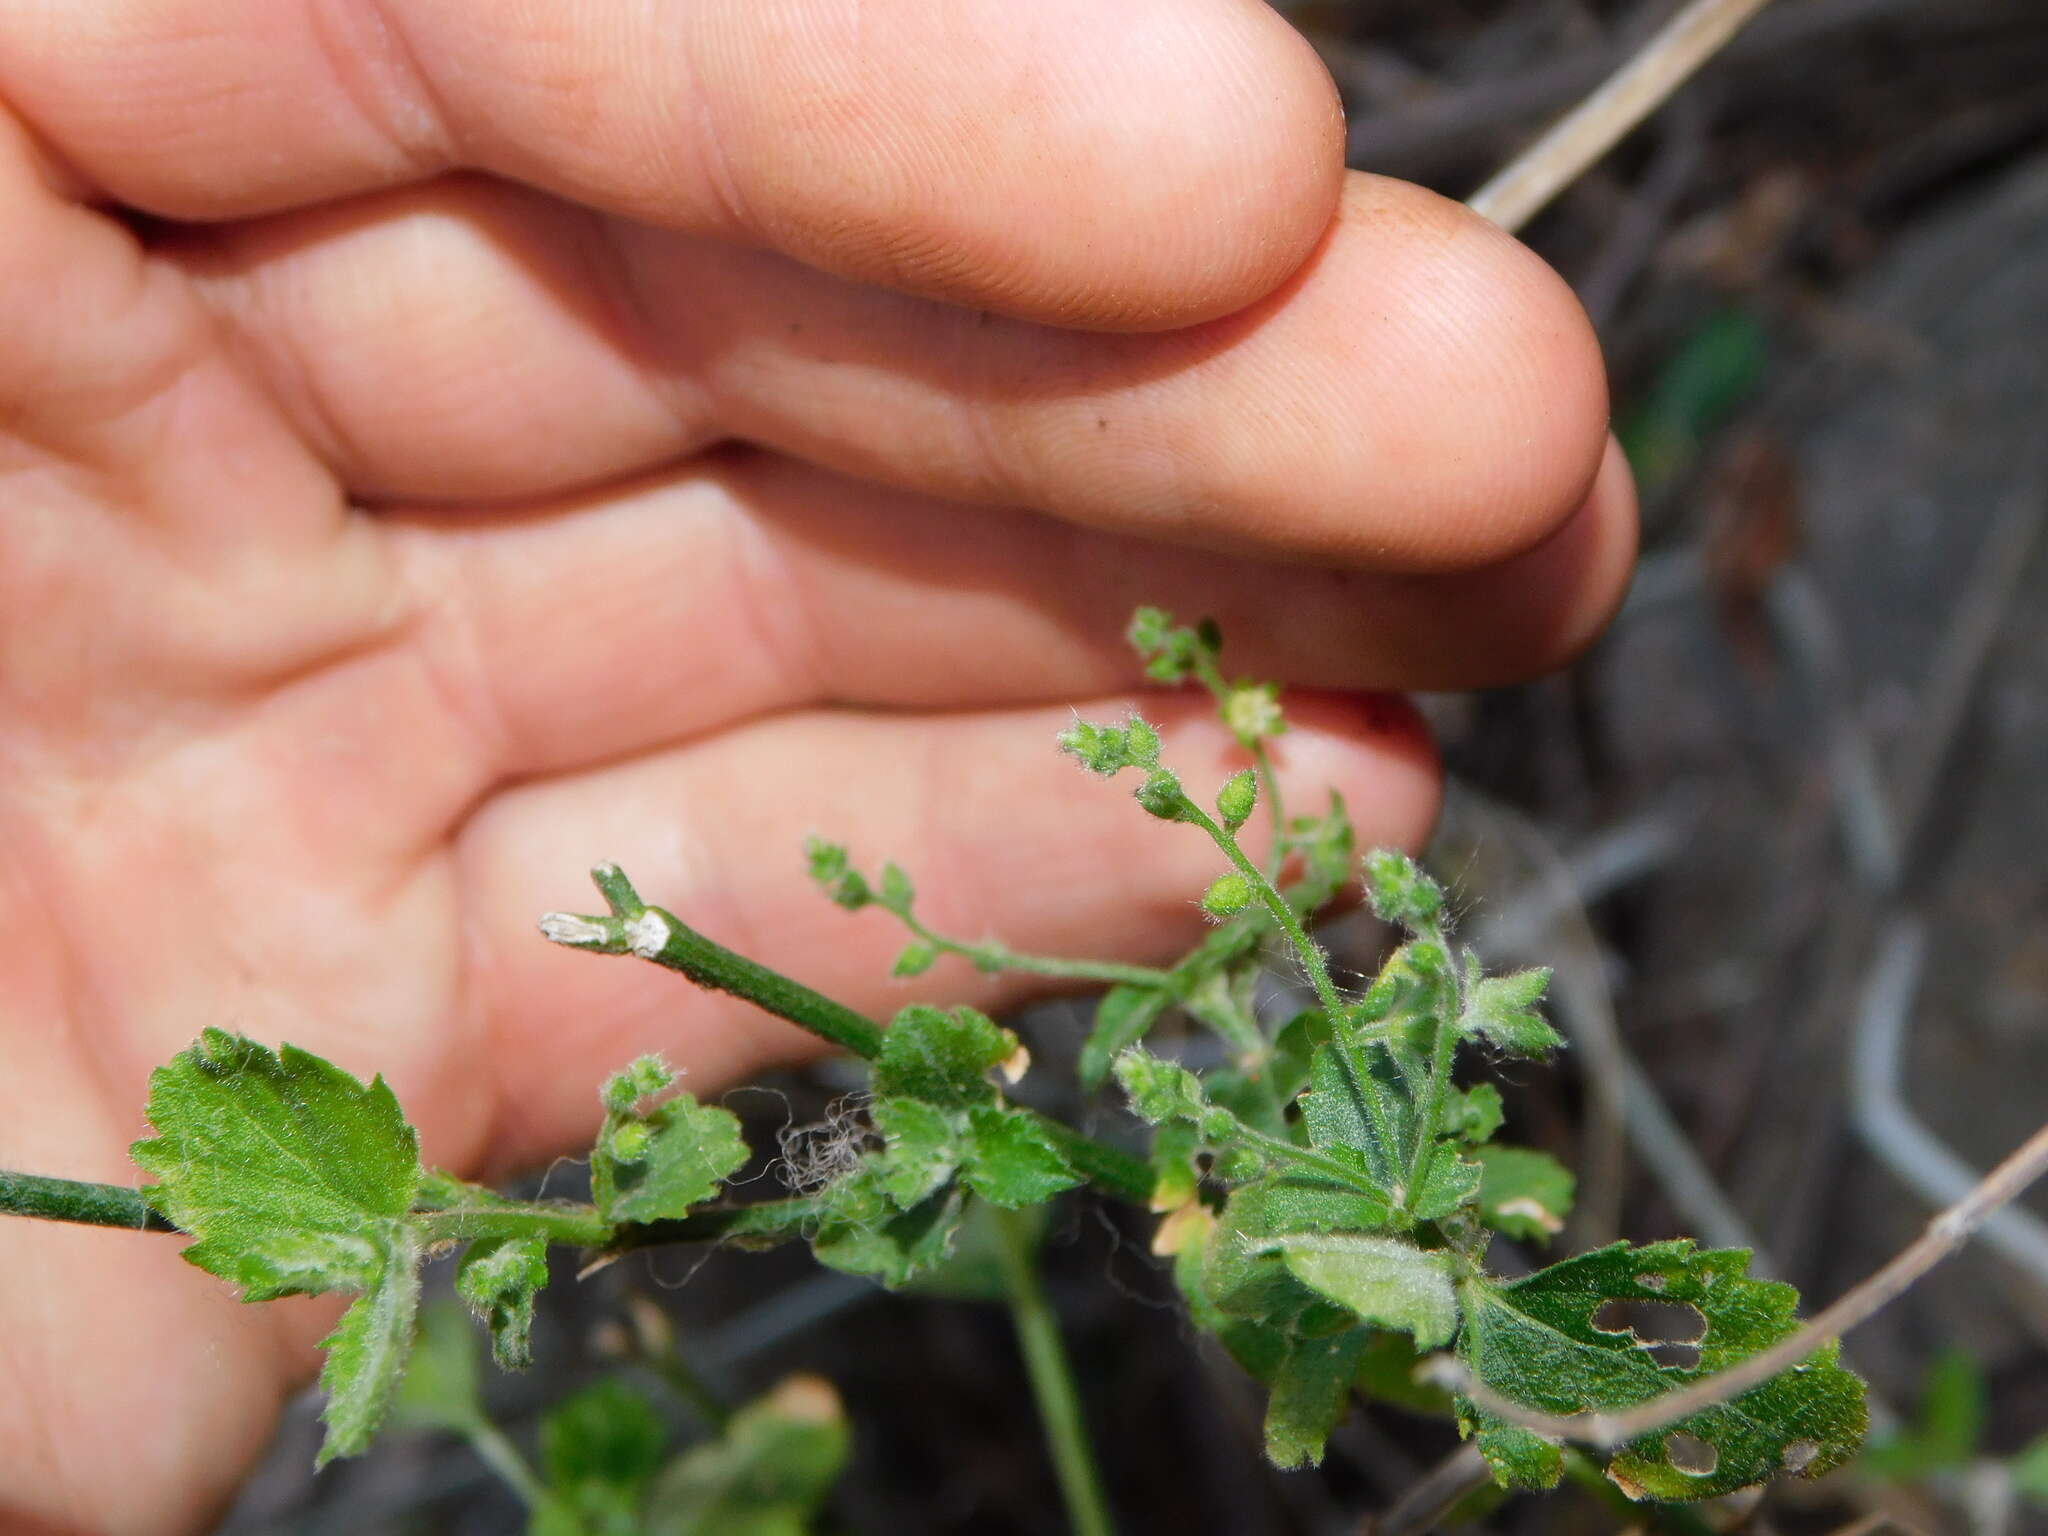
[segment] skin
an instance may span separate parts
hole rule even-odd
[[[1311,52],[1249,0],[897,0],[487,6],[455,0],[30,0],[0,22],[0,946],[0,1165],[126,1183],[149,1070],[210,1023],[300,1044],[394,1083],[434,1164],[500,1175],[588,1140],[603,1070],[658,1048],[703,1092],[808,1049],[794,1032],[648,968],[552,949],[532,932],[539,912],[591,905],[583,870],[607,856],[691,923],[875,1014],[924,996],[1002,1005],[1019,992],[948,962],[914,985],[885,977],[899,934],[877,913],[848,918],[807,887],[797,849],[812,829],[914,870],[933,924],[1041,950],[1161,961],[1195,936],[1214,851],[1156,826],[1050,750],[1068,706],[1113,715],[1140,681],[1118,634],[1138,601],[1221,620],[1235,669],[1296,684],[1282,770],[1299,804],[1335,784],[1370,841],[1417,845],[1434,818],[1438,773],[1414,713],[1384,690],[1498,683],[1558,664],[1598,631],[1633,555],[1632,492],[1606,440],[1604,377],[1592,333],[1565,287],[1521,246],[1431,193],[1343,170],[1336,97]],[[246,1309],[160,1237],[0,1223],[0,1530],[154,1533],[197,1529],[228,1500],[334,1311],[309,1300]],[[1146,698],[1192,788],[1213,788],[1236,762],[1195,699]]]

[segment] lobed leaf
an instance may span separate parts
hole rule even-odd
[[[593,1199],[601,1215],[610,1221],[640,1223],[679,1218],[715,1194],[723,1180],[745,1163],[749,1152],[737,1117],[720,1107],[704,1105],[684,1091],[646,1111],[612,1109],[594,1149],[591,1164]],[[616,1077],[605,1091],[608,1106],[619,1099]]]
[[[947,1010],[917,1004],[900,1011],[884,1033],[882,1047],[873,1067],[873,1087],[877,1096],[918,1098],[947,1109],[993,1102],[998,1093],[986,1074],[1016,1053],[1017,1037],[968,1006]]]
[[[366,1085],[333,1064],[289,1045],[276,1052],[250,1039],[209,1028],[197,1043],[152,1073],[147,1113],[157,1135],[134,1143],[131,1155],[156,1181],[143,1191],[154,1209],[197,1239],[184,1250],[186,1260],[240,1286],[250,1302],[291,1294],[369,1289],[380,1281],[422,1178],[415,1135],[381,1077]]]
[[[1030,1115],[985,1104],[968,1111],[968,1133],[961,1176],[968,1188],[994,1205],[1013,1210],[1035,1205],[1083,1182],[1048,1136],[1045,1123]]]
[[[1746,1250],[1699,1250],[1687,1239],[1636,1248],[1616,1243],[1512,1282],[1469,1281],[1461,1291],[1466,1324],[1459,1348],[1471,1368],[1494,1392],[1554,1415],[1628,1408],[1744,1359],[1794,1331],[1797,1295],[1791,1286],[1748,1278]],[[1867,1424],[1862,1382],[1836,1364],[1837,1346],[1832,1346],[1729,1403],[1713,1406],[1614,1454],[1608,1473],[1630,1496],[1688,1500],[1724,1495],[1790,1470],[1814,1477],[1853,1456]],[[1689,1305],[1705,1319],[1695,1366],[1663,1362],[1626,1324],[1618,1327],[1602,1309],[1626,1301]],[[1469,1409],[1464,1414],[1500,1481],[1512,1486],[1548,1486],[1556,1481],[1555,1448],[1526,1432]],[[1702,1441],[1713,1450],[1711,1471],[1688,1471],[1673,1462],[1671,1448],[1676,1434]]]

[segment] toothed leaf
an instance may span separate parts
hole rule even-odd
[[[1746,1250],[1700,1250],[1679,1239],[1636,1249],[1620,1243],[1576,1257],[1515,1282],[1470,1282],[1461,1292],[1466,1322],[1459,1349],[1477,1376],[1503,1397],[1552,1414],[1625,1409],[1745,1359],[1794,1331],[1797,1295],[1791,1286],[1749,1278]],[[1846,1462],[1857,1450],[1867,1422],[1861,1381],[1837,1365],[1837,1346],[1832,1345],[1735,1400],[1705,1409],[1614,1454],[1609,1475],[1634,1496],[1682,1501],[1719,1496],[1793,1470],[1812,1477]],[[1695,1365],[1663,1364],[1646,1344],[1602,1310],[1610,1301],[1688,1304],[1706,1319]],[[1528,1444],[1533,1438],[1467,1406],[1462,1409],[1501,1481],[1516,1486],[1548,1486],[1556,1464]],[[1713,1471],[1691,1474],[1674,1465],[1666,1445],[1681,1432],[1714,1448]]]

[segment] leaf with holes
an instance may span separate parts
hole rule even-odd
[[[1475,1375],[1496,1393],[1534,1409],[1556,1415],[1631,1407],[1739,1362],[1794,1332],[1797,1294],[1791,1286],[1749,1278],[1747,1250],[1699,1250],[1688,1240],[1634,1248],[1620,1243],[1579,1256],[1514,1282],[1466,1281],[1459,1293],[1466,1319],[1459,1350]],[[1867,1420],[1862,1382],[1837,1364],[1833,1345],[1729,1403],[1714,1405],[1614,1453],[1609,1476],[1632,1497],[1691,1500],[1722,1495],[1792,1470],[1812,1477],[1847,1462],[1859,1446]],[[1555,1448],[1466,1404],[1460,1406],[1467,1430],[1475,1430],[1499,1481],[1508,1486],[1549,1486],[1557,1480]],[[1626,1325],[1614,1326],[1611,1303],[1678,1304],[1695,1309],[1704,1321],[1695,1364],[1667,1363]]]

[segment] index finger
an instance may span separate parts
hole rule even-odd
[[[0,92],[85,180],[110,197],[167,218],[216,219],[253,215],[476,167],[660,225],[767,245],[836,274],[1031,319],[1109,329],[1161,329],[1227,314],[1270,291],[1306,257],[1334,209],[1342,172],[1342,122],[1333,87],[1311,49],[1277,15],[1253,0],[1037,0],[1022,6],[991,0],[702,0],[685,6],[582,0],[533,7],[431,0],[113,0],[93,6],[33,6],[0,24]]]

